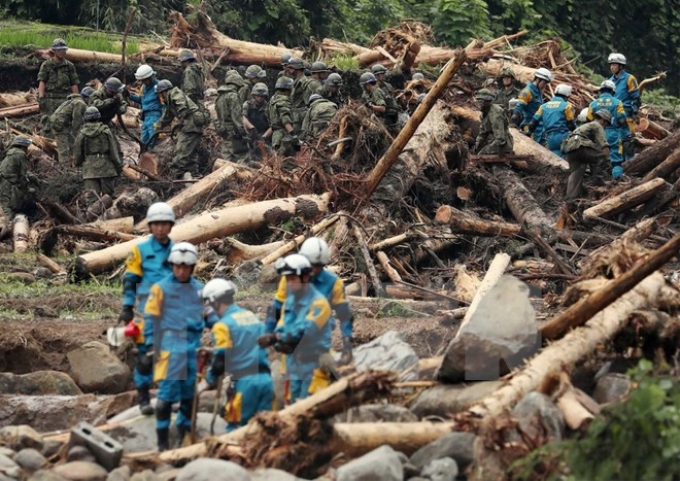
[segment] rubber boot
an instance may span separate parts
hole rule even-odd
[[[144,415],[151,415],[155,412],[154,408],[150,405],[150,395],[148,387],[138,388],[138,401],[140,408],[141,413]]]
[[[160,453],[161,452],[169,450],[169,428],[156,428],[157,433],[158,449]]]
[[[190,431],[189,429],[181,428],[182,427],[177,427],[177,438],[175,442],[174,448],[177,449],[182,447],[184,440],[186,436]]]

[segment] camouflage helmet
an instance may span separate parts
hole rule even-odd
[[[52,43],[50,49],[53,51],[64,51],[68,49],[68,47],[64,39],[60,38],[55,38]]]
[[[254,85],[252,90],[251,92],[251,96],[255,96],[257,95],[261,96],[266,97],[269,95],[269,90],[266,84],[261,82],[259,82]]]
[[[420,93],[416,99],[416,103],[418,104],[422,103],[422,102],[425,98],[427,94],[425,93]]]
[[[95,92],[93,88],[89,86],[86,86],[81,90],[80,95],[83,97],[88,98]]]
[[[478,101],[489,102],[493,101],[494,97],[494,95],[489,89],[483,88],[476,93],[475,98]]]
[[[13,138],[13,139],[10,144],[10,147],[14,146],[27,147],[31,145],[33,141],[29,137],[22,135],[18,135]]]
[[[514,71],[511,67],[504,67],[500,72],[498,76],[498,78],[511,77],[514,81],[516,78]]]
[[[83,119],[87,121],[97,120],[101,118],[101,114],[97,108],[93,106],[88,106],[90,107],[87,107],[83,115]]]
[[[285,54],[281,55],[280,61],[283,67],[287,66],[293,57],[293,55],[289,53],[283,53]]]
[[[179,62],[189,61],[192,60],[196,60],[195,54],[190,50],[188,49],[183,49],[178,53],[178,58]]]
[[[163,79],[158,82],[155,87],[155,91],[156,93],[160,93],[164,92],[173,88],[173,87],[172,83],[168,80],[167,79]]]
[[[290,78],[286,76],[282,76],[278,78],[278,79],[275,86],[275,89],[292,89],[294,85],[294,81]]]
[[[337,73],[332,73],[327,77],[326,82],[330,85],[339,87],[343,85],[343,81],[341,76]]]
[[[311,105],[314,101],[321,99],[323,99],[323,96],[317,93],[313,93],[315,94],[310,95],[307,105]]]
[[[317,61],[312,64],[310,69],[311,73],[316,73],[327,72],[329,71],[325,63],[321,61]]]
[[[302,59],[295,57],[296,58],[292,58],[288,64],[288,66],[296,70],[303,70],[305,67],[304,61]]]
[[[104,88],[109,91],[119,93],[124,90],[125,86],[117,77],[111,77],[106,80],[104,84]]]
[[[595,112],[594,115],[604,120],[608,123],[611,123],[612,119],[612,115],[608,110],[604,109],[600,109]]]
[[[376,64],[371,67],[371,72],[375,75],[382,74],[387,72],[387,68],[381,64]]]
[[[371,83],[375,83],[377,82],[376,78],[374,74],[370,72],[365,72],[360,76],[359,81],[361,87],[365,87],[365,85]]]
[[[251,65],[246,69],[245,73],[245,77],[250,78],[262,78],[266,77],[266,71],[263,70],[260,66],[256,65]]]
[[[230,85],[235,85],[239,87],[243,84],[243,80],[239,73],[235,70],[228,70],[225,76],[225,84]]]
[[[413,73],[412,80],[424,80],[425,78],[423,74],[419,72],[414,74]]]

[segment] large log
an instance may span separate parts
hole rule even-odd
[[[132,234],[134,229],[134,216],[127,216],[124,217],[106,220],[98,220],[90,224],[85,224],[85,226],[107,231],[112,231],[129,234]]]
[[[25,215],[19,214],[14,217],[13,232],[13,237],[14,253],[23,253],[27,251],[29,246],[29,232],[30,228],[28,219]]]
[[[330,55],[331,53],[349,55],[358,55],[372,51],[368,48],[347,42],[342,42],[328,38],[324,38],[321,43],[320,47],[324,55]]]
[[[416,57],[415,64],[437,65],[446,63],[456,56],[456,50],[440,47],[434,47],[427,45],[420,45],[420,51]],[[492,48],[487,48],[482,45],[481,48],[465,49],[469,59],[476,60],[491,56],[494,53]]]
[[[598,204],[583,211],[583,218],[597,218],[595,217],[605,218],[617,215],[645,202],[651,198],[667,184],[663,178],[655,178],[613,197],[609,198]]]
[[[511,128],[510,130],[514,140],[514,154],[522,156],[529,156],[533,159],[527,162],[530,171],[540,170],[541,167],[558,171],[568,171],[568,163],[564,160],[543,146],[524,135],[515,128]]]
[[[14,107],[25,106],[30,103],[35,103],[35,95],[28,93],[2,93],[0,96],[0,107],[4,108],[7,107]]]
[[[122,63],[122,55],[118,54],[100,52],[88,50],[69,48],[66,53],[66,59],[75,63],[83,62],[92,63]],[[47,49],[36,50],[35,55],[46,60],[52,58],[54,54],[51,50]]]
[[[680,166],[680,147],[677,147],[668,157],[655,167],[643,177],[643,181],[649,181],[656,178],[665,178],[676,171]]]
[[[293,198],[286,198],[250,204],[204,213],[188,222],[176,226],[171,233],[171,237],[175,242],[188,241],[197,244],[218,237],[226,236],[260,227],[269,223],[280,223],[295,215],[299,215],[309,219],[314,218],[319,214],[327,211],[330,194],[326,193],[320,196],[312,195],[305,195]],[[103,250],[81,255],[76,262],[76,274],[81,277],[106,270],[124,260],[132,247],[145,238],[139,238],[134,240],[112,246]]]
[[[92,225],[60,225],[53,228],[58,233],[103,242],[128,241],[133,241],[138,238],[137,236],[130,234],[108,230],[106,230],[91,224]]]
[[[458,328],[462,328],[465,324],[469,323],[472,317],[476,311],[482,299],[498,282],[504,274],[505,271],[510,264],[511,258],[508,254],[500,253],[495,255],[470,305],[467,310],[462,322]]]
[[[644,174],[662,162],[672,154],[680,145],[680,131],[676,131],[673,135],[664,139],[645,149],[631,160],[624,163],[624,170],[627,175],[639,175]]]
[[[446,223],[451,229],[451,233],[485,236],[504,236],[511,237],[520,234],[521,230],[521,226],[517,224],[513,224],[505,222],[485,220],[471,215],[446,205],[442,205],[438,209],[435,216],[435,221]]]
[[[27,104],[17,106],[13,106],[7,107],[0,109],[0,119],[10,118],[31,115],[39,113],[39,104],[36,102],[32,102]]]
[[[661,273],[654,273],[617,301],[590,319],[586,326],[571,331],[563,338],[547,346],[504,386],[469,410],[471,415],[487,419],[498,416],[508,410],[528,393],[537,389],[548,376],[557,374],[565,367],[573,366],[595,351],[597,347],[613,337],[624,325],[632,312],[654,305],[659,292],[665,281]]]
[[[233,238],[227,237],[223,243],[226,250],[226,259],[229,264],[236,265],[240,264],[246,261],[257,259],[261,259],[270,253],[286,244],[286,241],[278,241],[261,245],[251,245],[245,244]]]

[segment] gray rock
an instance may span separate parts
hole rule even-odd
[[[60,450],[64,443],[57,441],[48,441],[50,440],[44,442],[44,446],[41,452],[45,458],[49,458],[55,454]]]
[[[414,414],[420,418],[427,416],[438,416],[443,418],[447,418],[452,414],[466,410],[486,397],[497,390],[504,383],[501,381],[484,381],[462,385],[437,385],[425,390],[410,404],[409,408]]]
[[[353,408],[341,414],[335,416],[335,422],[354,423],[387,422],[417,422],[419,418],[407,409],[401,406],[389,404],[373,404],[371,405],[365,405]]]
[[[12,459],[14,459],[16,455],[15,451],[9,448],[2,446],[0,446],[0,455],[3,455]]]
[[[70,481],[105,481],[108,475],[107,471],[102,467],[97,464],[85,461],[73,461],[56,467],[52,470],[58,475]]]
[[[355,368],[360,372],[371,369],[383,370],[401,373],[408,370],[409,372],[399,379],[403,381],[414,380],[418,380],[418,357],[416,353],[410,345],[406,343],[401,334],[395,331],[388,331],[369,343],[357,347],[353,352]]]
[[[622,401],[627,395],[631,388],[631,382],[627,375],[623,374],[615,373],[610,372],[602,376],[597,382],[593,395],[593,399],[600,404],[607,404]]]
[[[540,344],[534,310],[529,298],[529,289],[527,285],[511,276],[503,276],[500,280],[482,299],[471,320],[460,329],[447,348],[443,362],[436,377],[443,382],[453,383],[465,381],[496,380],[511,369],[519,366],[536,351]]]
[[[402,464],[399,455],[390,446],[384,445],[370,452],[359,458],[353,460],[337,469],[336,477],[337,481],[403,481],[404,477]]]
[[[409,478],[408,477],[408,481],[431,481],[430,479],[418,476]]]
[[[131,476],[131,470],[129,466],[121,466],[111,471],[108,475],[106,481],[129,481]]]
[[[93,463],[96,463],[96,460],[93,454],[84,446],[77,445],[70,448],[67,454],[67,462],[72,462],[81,461]]]
[[[18,479],[21,474],[21,469],[17,463],[9,457],[0,454],[0,472],[6,476]]]
[[[449,457],[433,460],[428,463],[423,470],[421,474],[432,481],[455,481],[459,471],[458,466],[455,460]]]
[[[37,395],[78,395],[82,393],[71,377],[64,373],[53,371],[39,371],[22,375],[16,375],[12,373],[0,373],[0,394]]]
[[[131,369],[126,365],[105,345],[96,341],[92,341],[73,350],[67,354],[73,379],[84,392],[95,392],[107,394],[115,394],[125,391],[131,379]]]
[[[215,459],[205,458],[198,458],[185,466],[180,472],[175,481],[251,481],[251,477],[245,469],[238,465],[232,462]]]
[[[254,481],[304,481],[304,480],[284,471],[276,469],[266,468],[268,469],[258,469],[250,472],[251,480]]]
[[[526,395],[512,410],[512,416],[518,423],[518,427],[532,439],[540,439],[538,438],[546,434],[551,440],[558,441],[563,438],[565,430],[565,424],[564,419],[560,411],[548,396],[535,391]]]
[[[162,480],[161,476],[157,474],[150,470],[145,470],[139,473],[135,473],[129,481],[160,481]]]
[[[31,472],[37,471],[44,467],[47,463],[46,458],[38,451],[32,448],[27,448],[29,449],[24,449],[18,452],[15,459],[16,463],[20,465],[23,468]]]
[[[17,478],[12,477],[8,476],[1,472],[0,473],[0,481],[16,481]]]
[[[15,450],[19,450],[25,448],[33,448],[41,450],[43,446],[43,439],[41,435],[31,427],[27,425],[19,425],[17,426],[8,426],[0,429],[0,442],[6,446]]]
[[[459,432],[452,432],[438,439],[416,451],[411,457],[410,462],[419,469],[421,470],[432,461],[449,457],[456,461],[461,470],[465,469],[474,459],[474,442],[476,437],[473,433]]]
[[[409,462],[405,464],[404,464],[403,468],[404,476],[407,480],[420,474],[420,469],[419,469],[415,466]]]
[[[66,481],[64,478],[49,470],[39,470],[31,475],[30,481]]]

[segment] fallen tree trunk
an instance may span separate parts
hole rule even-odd
[[[514,140],[514,151],[515,155],[524,156],[530,156],[531,160],[527,161],[528,168],[532,171],[539,171],[543,168],[564,172],[568,171],[568,163],[564,160],[543,146],[524,135],[515,128],[511,128],[510,131]]]
[[[652,198],[667,183],[661,178],[655,178],[613,197],[609,198],[598,204],[583,211],[583,218],[597,218],[595,217],[606,218],[624,212]]]
[[[627,175],[639,175],[644,174],[662,162],[667,158],[677,149],[680,144],[680,130],[669,137],[657,142],[653,145],[645,149],[631,160],[624,163],[624,170]]]
[[[12,106],[0,109],[0,119],[10,118],[36,114],[39,113],[39,104],[36,102],[26,104],[17,106]]]
[[[377,251],[375,254],[383,269],[383,270],[391,281],[395,283],[402,281],[402,279],[398,272],[390,265],[390,261],[388,256],[382,251]]]
[[[42,253],[37,254],[37,259],[50,270],[53,274],[65,274],[66,270],[56,262]]]
[[[358,55],[372,51],[368,48],[347,42],[341,42],[334,39],[324,38],[321,43],[320,47],[323,53],[326,55],[333,53],[348,55]]]
[[[122,55],[118,54],[100,52],[88,50],[69,48],[66,52],[66,59],[75,63],[83,62],[90,63],[111,63],[122,64]],[[45,60],[52,58],[54,54],[48,49],[43,49],[35,51],[35,55]]]
[[[436,65],[443,64],[449,61],[457,55],[456,50],[440,47],[435,47],[427,45],[420,45],[420,51],[416,57],[415,64]],[[495,51],[491,48],[487,48],[482,44],[479,48],[465,49],[469,59],[476,60],[491,56]]]
[[[435,217],[435,221],[447,224],[451,229],[451,233],[485,236],[504,236],[511,237],[517,235],[521,232],[521,226],[517,224],[513,224],[505,222],[487,220],[474,217],[447,205],[443,205],[438,208]]]
[[[678,147],[662,162],[655,167],[643,177],[643,181],[649,181],[658,178],[665,178],[676,171],[680,166],[680,147]]]
[[[654,305],[658,294],[665,281],[661,273],[654,273],[643,281],[633,290],[605,309],[597,314],[588,322],[587,327],[575,329],[559,340],[546,347],[537,355],[527,363],[525,367],[501,388],[478,404],[472,407],[469,412],[472,416],[488,419],[496,417],[508,410],[528,393],[537,389],[547,376],[559,373],[565,366],[571,367],[596,350],[597,346],[612,338],[625,324],[631,313],[639,309]]]
[[[171,234],[172,239],[176,242],[187,241],[197,244],[218,237],[226,236],[256,228],[269,223],[280,223],[295,215],[310,219],[327,210],[330,194],[326,193],[320,196],[312,195],[306,195],[293,198],[278,199],[208,212],[174,228]],[[78,257],[76,264],[76,276],[82,279],[90,274],[100,272],[112,267],[125,259],[129,252],[130,248],[145,238],[138,238],[131,241],[109,247],[100,251],[92,252]]]
[[[223,244],[227,251],[225,256],[228,263],[233,265],[237,265],[250,260],[261,259],[266,256],[274,250],[286,245],[286,241],[278,241],[262,245],[251,245],[245,244],[235,239],[229,237],[224,239]]]
[[[14,219],[13,230],[13,237],[14,253],[21,254],[19,253],[24,253],[28,250],[29,244],[29,234],[30,226],[27,217],[21,214],[17,214]]]
[[[133,241],[140,237],[130,234],[103,229],[90,225],[60,225],[53,228],[58,233],[103,242],[128,241]]]
[[[121,233],[132,234],[134,229],[134,216],[126,216],[126,217],[104,220],[98,220],[92,223],[83,225],[83,227],[90,227],[105,231],[112,231]]]
[[[369,249],[360,226],[356,224],[352,227],[352,232],[358,243],[359,250],[363,257],[367,273],[369,274],[375,293],[377,297],[385,297],[385,292],[370,255]]]
[[[27,104],[36,103],[37,106],[35,95],[28,93],[17,92],[19,93],[4,93],[0,94],[0,108],[26,106]]]

